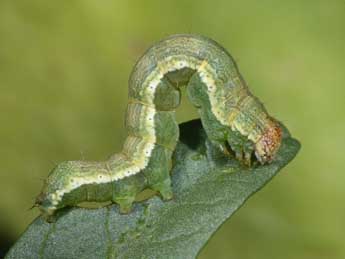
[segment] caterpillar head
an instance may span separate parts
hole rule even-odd
[[[282,138],[282,130],[279,124],[279,123],[272,119],[266,128],[261,137],[255,145],[255,154],[260,163],[263,164],[272,161],[280,147]]]

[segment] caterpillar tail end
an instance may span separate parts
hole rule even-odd
[[[34,207],[38,207],[44,220],[50,223],[55,221],[55,215],[56,207],[52,205],[50,200],[49,200],[42,192],[36,199],[34,206]]]

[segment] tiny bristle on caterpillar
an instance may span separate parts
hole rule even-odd
[[[160,193],[164,200],[171,199],[172,195],[170,176],[171,158],[179,136],[179,130],[174,113],[180,102],[180,85],[186,85],[189,100],[198,110],[208,139],[226,153],[230,146],[237,159],[250,166],[254,155],[261,164],[272,162],[280,146],[282,136],[280,124],[269,115],[260,101],[251,94],[233,59],[227,51],[216,42],[206,37],[195,35],[173,35],[153,45],[135,64],[129,80],[129,100],[125,119],[128,136],[125,140],[122,151],[111,156],[108,160],[100,162],[72,161],[61,163],[50,173],[36,202],[43,214],[49,218],[57,209],[87,201],[111,201],[119,204],[122,212],[129,212],[137,194],[147,187]]]

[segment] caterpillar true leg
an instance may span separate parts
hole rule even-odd
[[[245,164],[245,165],[250,166],[252,161],[251,160],[252,155],[254,151],[254,146],[252,142],[251,142],[245,137],[236,132],[229,130],[228,132],[227,141],[232,150],[235,154],[236,159],[237,159]]]

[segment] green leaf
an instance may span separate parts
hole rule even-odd
[[[174,156],[174,166],[172,174],[174,197],[172,201],[164,202],[158,197],[154,197],[146,201],[135,204],[134,211],[127,215],[119,214],[118,206],[114,205],[97,209],[75,208],[65,210],[58,212],[58,220],[54,223],[47,223],[40,216],[35,220],[10,250],[6,258],[158,258],[194,258],[210,237],[220,226],[223,222],[239,209],[250,196],[264,186],[278,171],[292,160],[300,148],[299,142],[291,137],[288,132],[284,129],[283,143],[275,160],[268,165],[245,168],[236,160],[227,158],[209,143],[198,119],[180,125],[181,133],[180,140]]]

